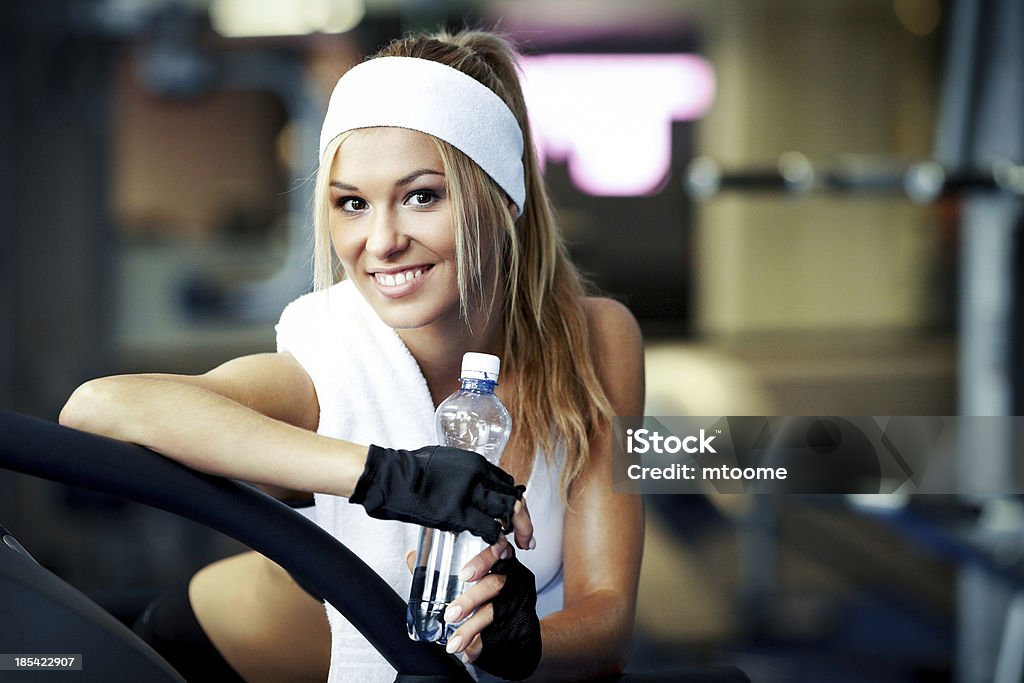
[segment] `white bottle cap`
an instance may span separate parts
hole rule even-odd
[[[461,369],[461,378],[466,379],[479,379],[497,382],[500,366],[500,360],[496,355],[472,352],[466,352],[463,358]]]

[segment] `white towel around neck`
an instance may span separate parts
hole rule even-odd
[[[345,280],[330,288],[301,297],[287,306],[277,326],[278,351],[291,353],[311,376],[320,405],[320,435],[392,448],[414,449],[435,443],[432,397],[418,364],[396,332],[381,321],[350,280]],[[405,600],[411,586],[411,577],[404,559],[407,551],[415,548],[419,530],[418,526],[369,518],[361,506],[349,504],[345,498],[317,493],[316,498],[316,522],[352,549]],[[526,493],[539,548],[516,555],[536,574],[539,592],[538,613],[544,615],[562,607],[561,552],[564,512],[557,486],[565,452],[559,452],[551,463],[538,452]],[[395,671],[338,612],[328,605],[327,611],[332,633],[331,683],[346,681],[394,681]]]

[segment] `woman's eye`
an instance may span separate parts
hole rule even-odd
[[[406,203],[415,207],[426,207],[430,206],[439,200],[440,196],[437,192],[430,190],[419,190],[421,191],[416,191],[407,196]]]
[[[365,201],[357,197],[340,197],[335,203],[336,207],[343,211],[351,213],[357,213],[366,209],[367,205]]]

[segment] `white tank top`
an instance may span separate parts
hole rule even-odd
[[[278,351],[291,353],[306,370],[314,384],[320,406],[319,433],[330,437],[393,448],[413,449],[436,443],[433,421],[434,406],[426,382],[416,362],[395,331],[383,323],[350,282],[342,281],[329,289],[305,295],[287,306],[276,328]],[[418,526],[370,518],[361,506],[350,504],[345,498],[316,493],[316,522],[354,551],[405,600],[411,588],[411,576],[405,560],[406,553],[416,547]],[[558,490],[565,455],[562,449],[550,458],[537,453],[525,495],[535,529],[536,549],[529,551],[517,550],[517,557],[535,574],[538,591],[538,614],[542,617],[563,607],[562,542],[565,510]],[[333,606],[325,606],[333,635],[329,683],[382,681],[392,683],[395,671]]]

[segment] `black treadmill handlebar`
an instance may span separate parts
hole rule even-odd
[[[247,484],[203,474],[145,448],[0,409],[0,467],[129,499],[171,512],[217,530],[256,550],[286,569],[300,585],[320,595],[343,614],[398,672],[470,681],[468,673],[458,659],[432,644],[411,641],[406,634],[404,600],[357,556],[328,533],[281,502]]]

